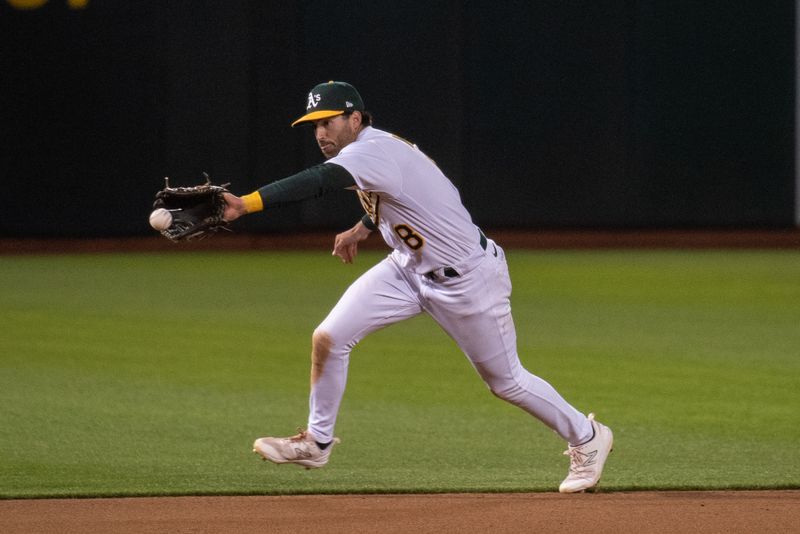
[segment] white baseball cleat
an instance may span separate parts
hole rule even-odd
[[[268,460],[278,464],[291,463],[298,464],[309,469],[322,467],[327,463],[334,445],[340,442],[339,438],[333,438],[332,442],[322,451],[313,437],[308,431],[300,430],[299,434],[291,437],[283,438],[266,437],[256,439],[253,445],[253,451],[263,457],[264,460]]]
[[[563,453],[570,457],[569,474],[559,487],[560,493],[571,493],[582,492],[598,485],[605,462],[613,447],[613,433],[609,428],[594,420],[594,414],[589,414],[588,418],[592,425],[594,432],[593,438],[585,444],[576,447],[568,446],[568,450]]]

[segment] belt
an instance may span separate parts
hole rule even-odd
[[[460,276],[460,274],[454,267],[446,266],[441,271],[442,275],[446,278],[455,278]],[[482,249],[485,251],[487,247],[488,241],[484,233],[479,228],[479,243]],[[438,269],[424,274],[425,277],[431,280],[436,280],[438,277],[437,273]]]

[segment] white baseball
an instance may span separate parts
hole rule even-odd
[[[155,210],[150,214],[149,221],[150,224],[155,230],[160,231],[166,230],[172,223],[173,218],[170,212],[164,208],[160,208]]]

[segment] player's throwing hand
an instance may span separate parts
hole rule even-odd
[[[359,221],[354,227],[336,236],[332,255],[340,257],[343,263],[349,264],[353,262],[357,254],[358,243],[368,237],[371,231]]]

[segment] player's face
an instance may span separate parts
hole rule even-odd
[[[334,158],[345,146],[356,140],[358,132],[358,120],[353,113],[347,116],[343,115],[318,120],[313,122],[316,140],[319,146],[326,159]]]

